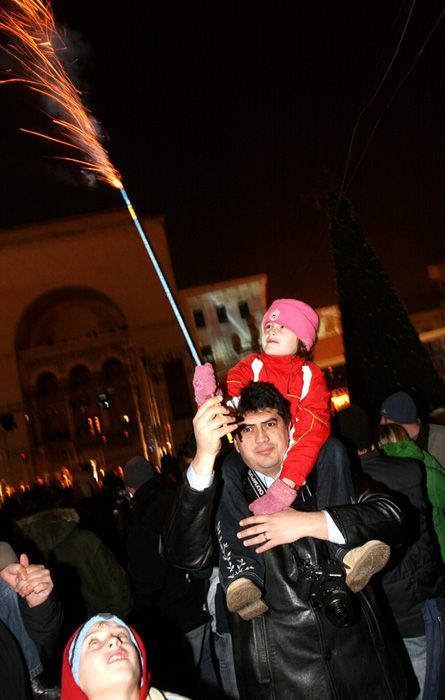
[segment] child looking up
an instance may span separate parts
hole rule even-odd
[[[296,490],[305,483],[306,477],[313,468],[320,450],[330,432],[330,396],[323,373],[315,364],[307,360],[307,356],[316,338],[319,322],[317,313],[306,303],[292,299],[278,299],[271,305],[262,320],[262,341],[263,353],[249,355],[229,371],[227,381],[228,395],[237,397],[241,389],[252,380],[270,382],[290,401],[292,421],[289,446],[283,462],[280,476],[267,491],[265,495],[252,502],[249,507],[254,514],[267,514],[279,511],[291,505],[296,496]]]
[[[315,364],[307,360],[307,355],[315,341],[319,323],[318,315],[311,307],[302,301],[291,299],[279,299],[272,304],[262,319],[262,353],[248,355],[229,371],[227,381],[227,392],[233,399],[235,408],[240,391],[251,381],[271,382],[290,401],[292,421],[289,446],[283,462],[281,474],[264,495],[251,503],[248,508],[256,515],[276,512],[290,506],[296,497],[296,490],[305,483],[306,477],[313,468],[320,450],[330,432],[330,396],[323,373]],[[198,406],[216,391],[216,383],[211,365],[196,368],[194,378],[195,396]]]

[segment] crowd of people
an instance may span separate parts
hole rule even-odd
[[[135,456],[124,465],[122,479],[114,475],[100,489],[85,464],[71,485],[41,484],[5,500],[0,515],[0,699],[39,698],[133,700],[186,697],[195,700],[307,700],[438,700],[445,697],[445,666],[443,616],[445,609],[445,427],[420,421],[413,398],[403,390],[382,398],[379,425],[360,405],[351,405],[332,417],[324,375],[308,356],[319,326],[315,311],[299,300],[280,299],[267,310],[262,323],[262,352],[249,355],[228,373],[227,387],[220,387],[209,364],[197,369],[193,382],[197,407],[192,432],[179,450],[182,466],[169,454],[158,469],[143,456]]]

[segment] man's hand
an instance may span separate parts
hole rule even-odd
[[[30,564],[26,554],[20,556],[20,566],[25,569],[26,574],[26,578],[18,576],[15,588],[18,594],[26,599],[29,607],[34,607],[41,604],[47,600],[53,588],[53,584],[49,570],[42,565],[36,564]]]
[[[245,546],[261,545],[255,550],[259,554],[279,545],[291,543],[305,537],[313,537],[324,540],[328,539],[328,528],[325,515],[321,512],[303,512],[288,508],[279,512],[267,515],[257,515],[249,517],[240,521],[241,527],[247,528],[237,533],[237,537],[243,540]]]
[[[215,459],[221,448],[221,438],[231,432],[235,426],[235,419],[230,413],[229,409],[222,405],[222,396],[214,396],[203,403],[199,408],[193,421],[194,431],[197,447],[196,455],[192,463],[193,469],[197,474],[206,475],[212,474]]]

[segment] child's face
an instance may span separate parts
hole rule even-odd
[[[93,626],[85,638],[82,648],[79,667],[79,685],[88,697],[106,697],[107,690],[113,691],[117,688],[138,688],[139,681],[141,674],[139,653],[130,637],[127,629],[113,622],[102,621]]]
[[[296,354],[298,347],[298,338],[292,331],[274,322],[269,322],[265,325],[262,337],[262,346],[265,353],[269,355],[278,356],[292,355]]]

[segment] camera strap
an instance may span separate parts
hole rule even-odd
[[[247,474],[247,479],[254,492],[258,498],[264,496],[267,490],[266,487],[262,484],[252,469],[249,468]]]
[[[258,498],[263,496],[266,493],[267,489],[262,483],[253,470],[249,468],[247,474],[247,479],[254,492]],[[311,490],[308,484],[306,483],[299,488],[296,494],[296,499],[295,504],[298,505],[302,504],[309,500],[313,495]]]

